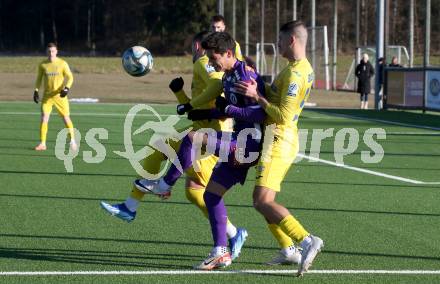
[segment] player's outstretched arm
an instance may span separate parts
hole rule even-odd
[[[66,62],[64,66],[63,73],[64,75],[67,80],[65,87],[67,87],[69,90],[72,86],[73,82],[73,75],[67,63]]]
[[[183,91],[184,81],[182,77],[177,77],[179,78],[175,78],[170,82],[169,87],[176,97],[178,101],[179,104],[184,104],[189,103],[190,99],[186,94],[184,90]]]
[[[207,86],[203,92],[198,96],[194,98],[190,101],[191,106],[194,108],[200,107],[209,102],[214,100],[219,96],[220,96],[223,91],[223,87],[222,80],[218,78],[210,78],[208,81]]]

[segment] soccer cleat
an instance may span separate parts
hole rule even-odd
[[[292,265],[292,264],[296,265],[300,264],[301,260],[301,253],[296,247],[292,246],[289,249],[291,253],[287,254],[287,255],[281,251],[279,251],[275,257],[270,261],[265,264],[269,265]]]
[[[130,222],[134,220],[136,215],[136,212],[132,212],[128,209],[124,203],[116,204],[112,205],[102,201],[101,200],[100,204],[103,209],[111,215],[119,218],[127,222]]]
[[[194,269],[203,270],[212,270],[218,268],[223,268],[228,266],[232,264],[231,256],[229,252],[224,252],[226,253],[215,255],[211,253],[210,253],[207,258],[198,265],[194,266]]]
[[[231,259],[234,260],[239,257],[242,248],[245,242],[248,235],[247,231],[243,228],[238,228],[237,230],[237,234],[233,237],[229,239],[229,248],[231,252]]]
[[[163,199],[167,199],[170,197],[171,193],[171,189],[170,187],[166,188],[162,188],[160,185],[160,180],[136,179],[134,182],[135,187],[139,190],[145,193],[148,193],[156,195],[162,198]]]
[[[47,148],[45,144],[41,143],[35,147],[34,150],[39,151],[45,151]]]
[[[301,248],[303,249],[301,255],[301,261],[297,274],[298,277],[302,276],[304,273],[308,271],[318,253],[319,253],[324,246],[324,244],[323,240],[318,237],[310,235],[309,238],[311,239],[309,243],[303,247]]]

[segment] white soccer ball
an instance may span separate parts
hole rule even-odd
[[[129,75],[137,77],[143,76],[149,73],[153,67],[153,58],[149,50],[141,46],[133,46],[124,51],[122,58],[122,64],[124,69]]]

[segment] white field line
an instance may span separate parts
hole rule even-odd
[[[307,159],[311,161],[319,162],[330,165],[355,171],[364,173],[377,176],[384,177],[390,179],[396,180],[413,184],[433,185],[437,185],[440,184],[440,182],[426,182],[407,178],[391,175],[375,171],[365,169],[347,165],[326,160],[298,153],[297,157],[298,156]]]
[[[187,270],[153,270],[149,271],[8,271],[0,272],[0,276],[56,276],[65,275],[63,276],[72,275],[70,276],[79,275],[158,275],[179,275],[224,274],[291,274],[292,276],[296,275],[297,270],[251,270],[209,271]],[[314,274],[375,274],[404,275],[440,275],[440,270],[311,270],[307,273]]]
[[[97,116],[110,116],[121,117],[125,117],[129,114],[125,113],[96,113],[83,112],[79,113],[71,113],[71,116],[75,117],[76,116],[92,116],[90,117]],[[0,112],[0,115],[41,115],[41,112]],[[136,116],[145,117],[156,117],[156,115],[152,114],[136,114]],[[171,113],[173,114],[159,114],[165,116],[174,115],[178,115],[175,113]]]
[[[90,105],[97,106],[108,105],[112,106],[125,105],[135,105],[138,103],[124,103],[120,102],[116,103],[106,102],[101,102],[93,103],[69,101],[69,103],[77,105]],[[34,105],[36,104],[32,101],[25,102],[23,101],[0,101],[0,104],[19,104],[30,105]],[[144,103],[152,106],[176,106],[176,103],[168,102],[170,103]]]
[[[331,116],[340,117],[358,120],[362,120],[376,122],[387,124],[395,125],[399,126],[415,128],[427,129],[431,130],[440,131],[440,128],[436,127],[427,126],[414,124],[411,124],[396,122],[386,120],[370,118],[361,117],[349,115],[332,113],[322,113]]]

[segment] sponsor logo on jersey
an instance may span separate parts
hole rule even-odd
[[[210,64],[206,64],[205,67],[206,70],[208,74],[214,72],[215,72],[215,68],[211,65]]]
[[[295,83],[291,83],[288,88],[287,95],[289,96],[293,96],[294,98],[297,94],[298,90],[298,85]]]
[[[53,76],[57,76],[61,73],[57,72],[46,72],[46,75],[49,77]]]

